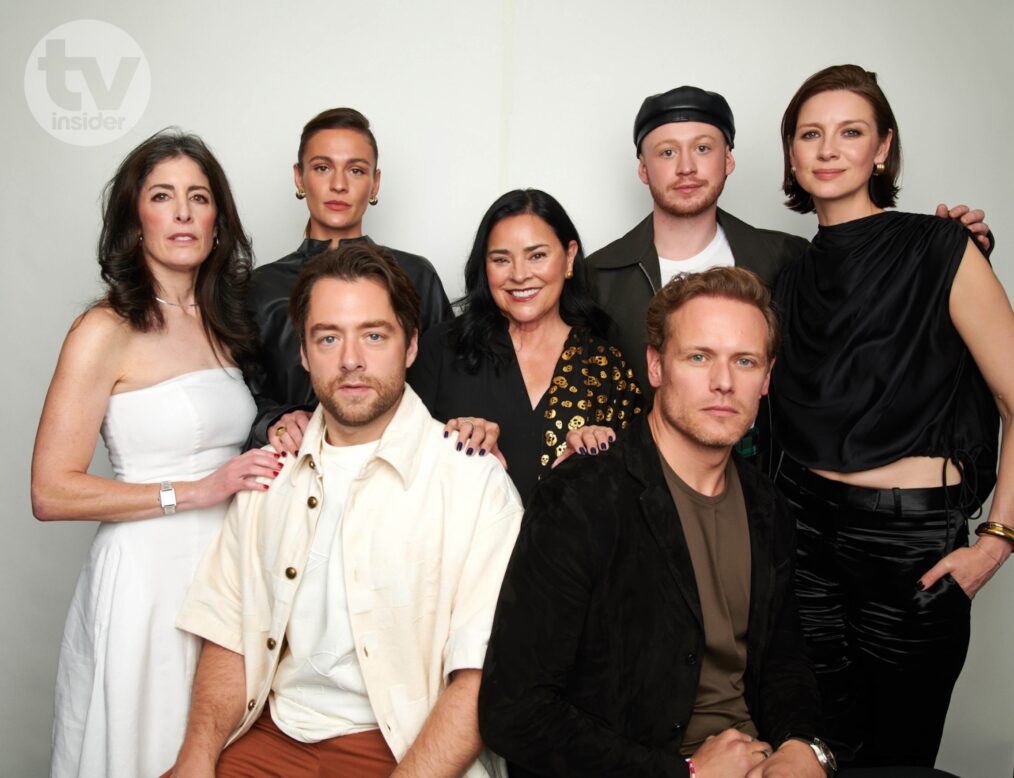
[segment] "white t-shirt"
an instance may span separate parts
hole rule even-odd
[[[287,648],[279,663],[272,687],[270,706],[273,720],[286,735],[301,742],[318,742],[335,737],[376,729],[377,720],[368,698],[355,647],[349,615],[342,550],[341,521],[350,486],[379,445],[379,440],[362,445],[335,447],[322,441],[320,468],[323,480],[323,497],[321,510],[303,577],[294,597],[291,617],[286,630]]]
[[[691,257],[680,260],[672,260],[659,257],[661,280],[664,286],[673,276],[679,273],[692,273],[701,272],[716,267],[734,267],[734,259],[727,239],[720,225],[716,225],[716,234],[712,241],[699,253]]]

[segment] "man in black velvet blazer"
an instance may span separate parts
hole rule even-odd
[[[632,426],[623,443],[596,457],[573,457],[540,483],[533,496],[503,586],[485,664],[479,707],[480,727],[486,744],[509,761],[512,776],[550,775],[585,776],[740,776],[785,775],[820,778],[833,770],[833,755],[817,738],[819,706],[813,673],[805,657],[792,586],[794,528],[772,483],[730,451],[752,422],[766,387],[777,343],[777,326],[764,283],[741,268],[721,268],[671,281],[648,306],[648,377],[657,394],[649,415]],[[698,706],[701,671],[715,666],[715,654],[705,635],[701,583],[688,542],[688,526],[675,507],[671,472],[684,487],[709,500],[741,486],[737,523],[715,525],[718,551],[738,538],[749,560],[747,603],[738,602],[746,660],[734,672],[741,718],[688,753],[682,742]],[[722,587],[735,573],[717,563],[707,591],[727,600],[734,595]]]

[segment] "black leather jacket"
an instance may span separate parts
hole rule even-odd
[[[301,363],[299,337],[292,327],[288,313],[289,294],[307,258],[327,250],[331,242],[306,238],[295,252],[269,264],[256,268],[251,285],[250,306],[260,332],[261,352],[261,366],[257,373],[248,383],[257,405],[257,413],[246,447],[263,446],[267,441],[267,429],[271,423],[285,413],[298,409],[312,411],[317,404],[308,375]],[[412,281],[421,298],[421,326],[423,333],[429,327],[452,316],[451,307],[434,266],[424,257],[384,247],[396,260]],[[340,241],[340,245],[357,241],[374,243],[368,236]]]

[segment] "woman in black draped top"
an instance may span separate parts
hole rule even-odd
[[[798,212],[817,212],[820,229],[806,255],[781,275],[776,294],[785,332],[784,348],[774,368],[771,397],[775,437],[785,452],[776,478],[797,519],[799,547],[797,581],[803,624],[822,687],[828,731],[834,735],[842,762],[860,766],[934,763],[951,694],[968,645],[970,600],[1011,554],[1014,530],[1014,446],[1008,442],[1009,397],[1014,396],[1014,316],[1004,291],[964,228],[946,219],[883,210],[895,204],[901,144],[893,114],[872,73],[850,64],[825,69],[806,81],[789,103],[782,124],[787,205]],[[986,531],[969,549],[967,521],[997,483]],[[1005,419],[996,480],[998,417]]]
[[[479,226],[465,270],[466,293],[461,317],[432,328],[420,341],[418,356],[407,377],[434,417],[448,422],[446,434],[464,455],[495,455],[504,462],[524,502],[569,444],[580,453],[594,454],[608,446],[641,409],[643,397],[621,353],[604,339],[609,319],[593,302],[576,267],[583,261],[580,239],[571,219],[555,197],[533,188],[503,194],[488,209]]]

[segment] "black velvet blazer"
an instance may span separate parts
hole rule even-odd
[[[704,637],[697,587],[682,528],[662,472],[659,455],[645,419],[637,419],[619,445],[596,457],[572,457],[536,488],[504,581],[485,663],[479,702],[480,729],[486,745],[509,760],[512,776],[688,776],[679,748],[696,699]],[[820,706],[814,676],[805,656],[793,588],[794,526],[772,484],[752,466],[736,461],[748,513],[752,562],[745,697],[761,737],[777,746],[787,734],[815,735]]]

